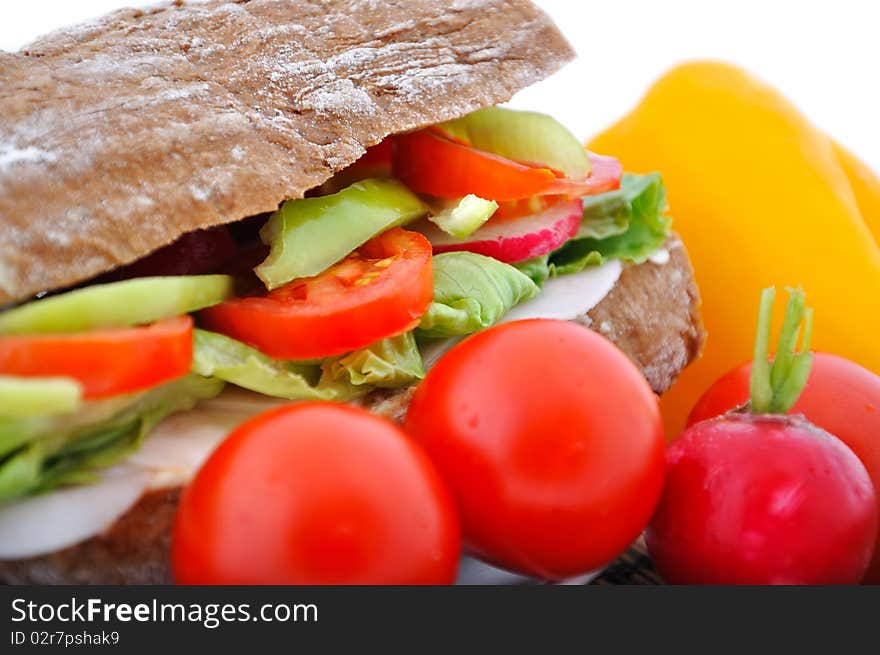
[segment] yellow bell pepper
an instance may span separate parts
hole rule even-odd
[[[677,67],[660,79],[632,112],[588,144],[591,150],[619,157],[628,171],[661,171],[666,182],[674,229],[681,235],[690,254],[703,300],[702,310],[708,338],[703,357],[686,370],[662,401],[668,437],[677,436],[697,398],[724,372],[750,358],[759,294],[764,286],[803,286],[815,311],[814,348],[848,357],[880,374],[880,245],[880,183],[867,167],[810,124],[793,105],[773,89],[731,65],[699,61]]]
[[[834,147],[839,161],[849,181],[853,191],[862,217],[873,234],[876,241],[880,245],[880,179],[863,163],[843,147],[835,143]]]

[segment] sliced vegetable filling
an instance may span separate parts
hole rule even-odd
[[[369,179],[358,182],[332,195],[289,201],[273,214],[260,232],[261,240],[270,247],[269,257],[254,270],[268,289],[275,289],[293,280],[318,275],[375,236],[395,226],[401,226],[428,213],[428,207],[405,186],[394,180]]]
[[[447,138],[530,166],[550,168],[571,179],[581,179],[587,177],[591,168],[587,152],[570,131],[549,115],[533,112],[519,111],[498,107],[489,107],[471,113],[459,119],[437,125],[433,129]]]
[[[660,175],[623,175],[619,161],[587,152],[569,131],[547,115],[491,107],[449,122],[386,139],[303,199],[288,200],[269,217],[253,217],[233,225],[194,232],[147,257],[99,278],[102,282],[0,311],[0,501],[68,484],[90,481],[97,470],[129,454],[160,419],[217,394],[226,382],[261,394],[291,400],[351,401],[374,390],[415,385],[425,374],[421,351],[434,340],[459,338],[498,323],[513,307],[536,296],[547,277],[573,273],[614,258],[639,263],[663,245],[670,226]],[[182,275],[222,270],[231,275]]]
[[[206,327],[246,343],[274,358],[301,360],[320,358],[346,353],[369,345],[383,338],[394,336],[414,329],[433,298],[433,280],[430,244],[422,235],[399,228],[393,228],[369,241],[342,261],[314,277],[297,280],[264,295],[230,300],[205,310],[199,317]]]

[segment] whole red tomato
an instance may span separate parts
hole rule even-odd
[[[406,417],[405,428],[423,444],[456,497],[467,543],[481,556],[501,566],[548,579],[559,579],[593,570],[613,559],[641,533],[658,501],[664,478],[664,437],[657,399],[637,367],[607,339],[581,326],[564,321],[530,320],[505,324],[474,335],[451,350],[439,361],[416,391]]]
[[[839,439],[813,426],[801,417],[770,415],[730,414],[691,425],[668,449],[666,486],[660,503],[646,533],[646,543],[659,572],[667,582],[678,584],[855,584],[861,579],[869,563],[877,530],[877,506],[873,487],[862,463]]]
[[[812,423],[836,436],[849,446],[862,461],[879,495],[880,491],[880,377],[847,359],[827,353],[814,353],[813,363],[805,389],[789,413],[802,414]],[[727,373],[705,392],[692,411],[688,420],[689,425],[717,416],[746,402],[749,397],[749,381],[752,363],[747,363]],[[880,585],[880,534],[872,560],[864,581]]]
[[[423,451],[390,422],[356,407],[326,403],[308,403],[285,406],[265,413],[240,426],[215,451],[182,494],[173,534],[172,561],[176,581],[187,584],[442,584],[454,582],[460,551],[460,532],[452,499]]]

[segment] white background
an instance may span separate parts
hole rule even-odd
[[[735,0],[537,0],[556,20],[580,54],[580,58],[553,77],[519,94],[514,104],[551,113],[585,138],[603,128],[629,109],[653,80],[678,61],[697,58],[716,58],[738,63],[782,89],[810,118],[867,161],[876,170],[880,170],[880,0]],[[115,0],[0,0],[0,49],[15,50],[46,31],[124,6],[154,4],[150,2]]]

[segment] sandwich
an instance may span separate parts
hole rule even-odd
[[[527,0],[389,1],[217,0],[116,12],[97,20],[50,34],[18,53],[0,53],[0,362],[0,580],[11,583],[168,583],[169,535],[180,490],[233,427],[269,407],[302,399],[355,403],[398,421],[423,373],[457,341],[499,322],[535,316],[576,320],[606,336],[633,360],[659,395],[698,354],[703,342],[698,293],[684,245],[671,230],[661,175],[623,172],[613,153],[589,154],[567,129],[547,115],[498,107],[575,56],[551,20]]]

